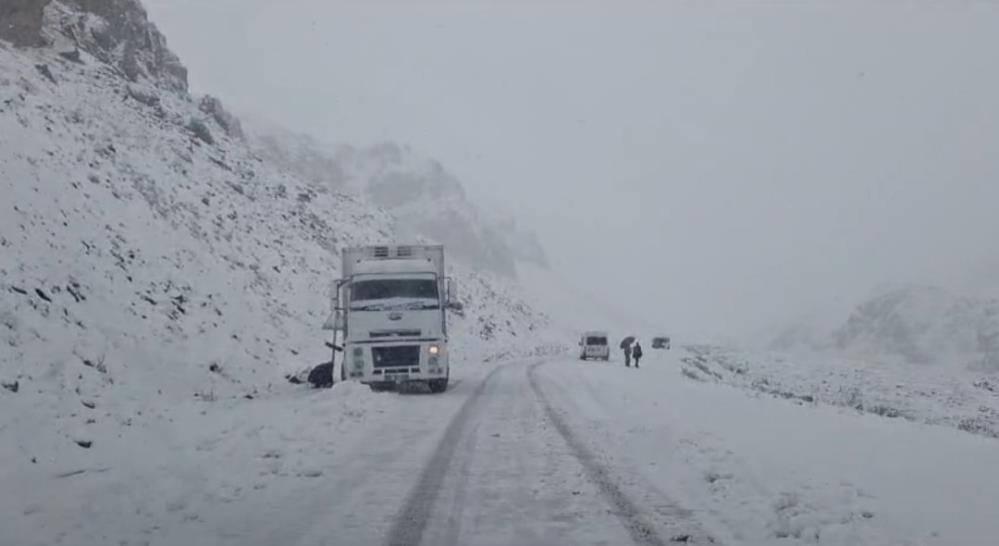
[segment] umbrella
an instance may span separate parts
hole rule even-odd
[[[619,347],[622,349],[624,349],[632,344],[636,340],[635,336],[628,336],[621,340]]]

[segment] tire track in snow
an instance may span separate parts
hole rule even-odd
[[[490,382],[505,366],[498,366],[492,370],[463,404],[449,424],[437,448],[431,456],[429,462],[422,472],[415,488],[411,491],[390,530],[386,544],[390,546],[411,546],[420,544],[437,500],[440,495],[444,479],[447,475],[460,440],[466,434],[466,429],[477,413],[481,396]]]
[[[530,387],[541,402],[546,415],[584,469],[590,479],[613,508],[615,514],[628,532],[633,542],[638,545],[665,546],[669,543],[661,538],[653,525],[648,522],[637,505],[630,499],[613,478],[610,471],[601,464],[590,450],[576,436],[559,413],[554,408],[539,386],[535,371],[542,363],[531,365],[528,371]]]

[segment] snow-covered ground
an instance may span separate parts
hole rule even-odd
[[[544,387],[564,416],[608,466],[620,472],[620,478],[651,511],[657,501],[698,521],[714,539],[724,544],[949,545],[990,545],[999,534],[999,521],[993,516],[999,503],[999,444],[994,440],[947,428],[884,418],[834,406],[806,405],[721,384],[692,381],[682,375],[682,352],[652,352],[638,371],[615,364],[558,362],[538,368]]]
[[[944,426],[992,438],[999,438],[999,373],[991,369],[975,367],[916,364],[889,358],[860,358],[825,352],[770,353],[750,352],[707,345],[686,347],[690,353],[683,358],[683,371],[688,378],[703,381],[725,383],[752,391],[795,400],[799,403],[835,405],[888,418]]]
[[[999,500],[999,469],[995,440],[943,427],[890,419],[827,405],[806,405],[721,384],[691,381],[682,374],[682,352],[653,352],[636,371],[619,364],[545,358],[508,361],[463,369],[452,389],[442,396],[373,393],[351,382],[329,389],[271,393],[252,400],[204,401],[154,413],[146,420],[104,436],[101,448],[78,452],[52,445],[43,463],[4,468],[4,488],[19,494],[1,496],[4,536],[11,544],[379,544],[666,544],[989,545],[999,530],[993,511]]]

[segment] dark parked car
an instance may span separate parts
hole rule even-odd
[[[654,337],[652,341],[652,348],[657,349],[662,349],[669,350],[671,343],[669,336],[661,336],[659,337]]]

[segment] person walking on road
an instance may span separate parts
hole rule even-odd
[[[632,349],[631,345],[625,345],[623,348],[625,360],[626,367],[630,367],[631,365]]]
[[[636,368],[639,368],[640,359],[641,359],[643,355],[643,351],[640,344],[637,340],[632,350],[632,355],[634,358]]]

